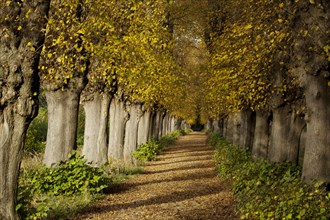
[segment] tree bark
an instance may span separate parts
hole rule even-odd
[[[154,112],[151,112],[151,116],[149,124],[149,138],[152,139],[156,139],[157,134],[155,133],[157,133],[155,129],[156,127],[156,116],[157,116],[156,112],[152,111]]]
[[[293,28],[295,35],[295,43],[293,48],[291,72],[298,78],[298,83],[304,90],[307,110],[305,118],[306,122],[306,133],[304,129],[301,136],[305,141],[305,149],[303,163],[302,177],[305,182],[310,183],[316,180],[324,181],[330,184],[330,137],[329,133],[330,129],[330,88],[329,83],[330,79],[329,66],[329,53],[324,50],[329,45],[330,15],[330,1],[321,0],[314,4],[309,4],[309,2],[299,2],[298,6],[300,7],[299,12],[295,21]],[[304,35],[300,33],[308,33],[308,37]]]
[[[4,111],[0,113],[0,158],[1,162],[0,171],[0,219],[18,219],[18,217],[15,210],[15,206],[17,202],[17,192],[19,171],[20,167],[20,163],[22,158],[24,142],[25,137],[29,118],[21,115],[16,112],[13,105],[8,105]]]
[[[320,76],[307,75],[307,81],[308,83],[305,94],[307,107],[309,112],[309,116],[307,122],[306,145],[303,164],[303,170],[302,174],[303,178],[306,182],[311,182],[315,180],[321,180],[330,183],[330,137],[329,133],[330,129],[330,88],[327,84],[327,81]]]
[[[224,134],[224,128],[225,124],[224,121],[225,123],[225,118],[219,116],[219,130],[220,128],[219,132],[222,137]]]
[[[163,134],[164,136],[164,128],[163,130],[164,119],[166,115],[166,113],[164,112],[159,112],[159,125],[158,136],[158,140]]]
[[[108,143],[108,134],[107,130],[110,102],[111,98],[109,94],[105,94],[101,95],[96,92],[93,96],[92,100],[85,101],[83,105],[85,110],[85,126],[83,154],[87,160],[87,161],[92,163],[96,166],[104,165],[107,161]]]
[[[288,135],[290,127],[289,108],[289,106],[285,106],[283,107],[277,107],[279,108],[273,110],[273,114],[271,132],[269,150],[269,161],[274,162],[282,162],[286,160],[287,158],[288,139]]]
[[[300,136],[305,123],[304,123],[303,119],[300,119],[291,108],[293,108],[289,106],[284,106],[273,110],[273,118],[271,132],[269,151],[269,161],[274,162],[292,161],[293,163],[297,163],[299,155]]]
[[[116,160],[123,159],[124,140],[125,130],[126,124],[129,118],[128,112],[126,111],[126,107],[124,102],[119,99],[118,97],[114,97],[111,102],[110,106],[109,115],[109,131],[108,152],[108,159],[114,159]]]
[[[251,111],[240,111],[242,112],[237,112],[230,114],[229,115],[226,124],[224,120],[221,123],[223,124],[221,129],[229,142],[235,145],[237,145],[243,148],[252,148],[253,141],[254,135],[255,120],[254,115]],[[220,122],[221,121],[217,120],[216,119],[217,123],[217,129],[220,134]],[[225,126],[226,125],[226,128],[224,128]]]
[[[229,116],[225,116],[227,117],[223,118],[223,137],[227,139],[228,141],[228,124]]]
[[[71,151],[76,149],[77,125],[78,120],[79,100],[80,93],[68,90],[61,91],[60,89],[56,91],[47,91],[46,96],[48,107],[48,126],[47,139],[45,153],[44,158],[44,162],[46,166],[52,166],[57,164],[68,159],[68,155]]]
[[[169,133],[169,115],[166,113],[164,116],[162,126],[162,133],[163,135]]]
[[[270,125],[269,114],[260,112],[256,112],[256,123],[255,128],[253,145],[252,149],[252,153],[255,157],[267,159],[268,155],[268,150],[270,131]]]
[[[140,105],[134,104],[132,104],[128,107],[129,111],[129,119],[126,124],[125,134],[124,147],[124,161],[129,164],[133,164],[134,160],[132,154],[137,148],[138,134],[138,127],[141,116],[141,110]]]
[[[219,118],[217,115],[216,120],[215,118],[212,122],[212,125],[213,131],[219,133],[220,131],[219,122]]]
[[[45,28],[48,15],[50,0],[41,0],[37,2],[31,1],[24,1],[19,4],[15,1],[0,1],[0,96],[0,219],[9,220],[20,219],[15,209],[17,201],[17,192],[19,171],[27,129],[33,118],[37,115],[39,84],[38,69],[40,54],[40,50],[44,41],[44,34],[41,30]],[[29,10],[31,12],[30,16],[25,16]]]
[[[156,111],[158,112],[155,112],[153,117],[152,124],[152,138],[157,140],[161,136],[162,130],[161,132],[162,128],[161,130],[162,124],[162,113],[160,111]]]
[[[255,117],[255,113],[250,110],[247,110],[240,112],[241,127],[240,128],[240,135],[239,146],[243,147],[241,148],[246,148],[251,150],[253,145],[254,135],[256,119]]]
[[[207,120],[206,127],[207,132],[208,130],[213,132],[214,131],[213,126],[213,121],[211,118]]]
[[[235,145],[239,145],[240,143],[240,139],[242,123],[241,113],[240,112],[236,112],[231,114],[231,119],[232,117],[231,124],[232,122],[231,126],[232,132],[231,130],[232,135],[232,139],[231,143]]]
[[[170,132],[172,132],[179,129],[176,128],[177,120],[178,122],[177,118],[176,118],[172,116],[171,118],[170,127]]]
[[[152,116],[150,111],[144,111],[144,112],[139,122],[138,129],[138,139],[137,144],[139,145],[147,142],[150,138],[150,132],[149,134],[150,126],[151,116]]]

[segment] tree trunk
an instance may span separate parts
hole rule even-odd
[[[129,116],[126,110],[125,103],[122,101],[117,97],[113,98],[110,105],[109,122],[109,130],[108,155],[108,159],[113,159],[117,160],[119,159],[123,159],[124,140],[125,130],[126,124],[129,118]]]
[[[303,143],[304,144],[301,139],[303,130],[305,128],[306,124],[306,123],[303,118],[301,118],[293,111],[290,115],[290,123],[289,121],[290,126],[288,136],[287,158],[286,160],[291,161],[296,164],[298,164],[299,160],[299,152],[303,150],[301,148]]]
[[[288,138],[288,134],[290,129],[290,123],[289,125],[290,120],[289,115],[289,106],[285,106],[283,107],[277,107],[279,108],[273,110],[273,116],[272,121],[270,141],[269,150],[269,161],[274,162],[282,162],[286,160],[287,158]]]
[[[231,124],[232,134],[232,141],[231,143],[235,145],[239,145],[240,143],[241,130],[242,124],[243,123],[242,120],[241,113],[239,112],[234,112],[236,113],[231,114],[232,118]]]
[[[278,108],[273,111],[273,117],[269,149],[269,159],[271,162],[275,162],[292,161],[293,163],[297,163],[299,155],[299,151],[300,139],[302,131],[304,127],[304,121],[297,116],[294,111],[290,109],[290,105]]]
[[[267,159],[268,155],[268,150],[270,131],[270,126],[269,115],[265,113],[260,112],[256,112],[256,121],[253,144],[252,151],[253,156],[261,158]]]
[[[311,182],[315,180],[321,180],[330,183],[330,137],[329,133],[330,129],[330,88],[327,84],[327,81],[320,76],[307,75],[307,80],[308,84],[305,92],[307,108],[309,112],[309,116],[307,122],[306,145],[303,164],[303,170],[302,174],[303,178],[306,182]]]
[[[150,120],[149,125],[149,138],[152,139],[156,139],[156,129],[155,131],[156,125],[156,114],[157,116],[156,112],[152,111],[154,112],[151,112]]]
[[[154,113],[154,116],[152,122],[152,135],[153,133],[152,138],[155,139],[159,139],[159,138],[161,135],[162,116],[162,113],[159,111],[158,111]]]
[[[256,118],[255,120],[255,113],[250,110],[246,110],[241,112],[240,113],[240,118],[239,116],[241,123],[240,132],[239,144],[242,148],[246,148],[251,150],[253,145],[254,135]]]
[[[225,119],[220,117],[219,115],[219,130],[220,128],[219,132],[222,137],[224,134],[224,130],[225,122],[224,124]]]
[[[0,96],[0,219],[9,220],[13,220],[20,219],[15,209],[17,201],[17,194],[18,180],[21,158],[22,158],[24,142],[28,126],[32,120],[37,115],[39,84],[38,69],[40,54],[40,50],[44,41],[44,34],[41,30],[46,26],[50,0],[41,0],[37,2],[31,1],[24,1],[19,4],[15,1],[0,1]],[[31,12],[29,18],[26,15],[28,11]]]
[[[220,132],[219,121],[219,117],[215,117],[217,118],[212,121],[212,125],[213,131],[219,133]]]
[[[92,100],[86,101],[84,103],[85,115],[85,128],[83,154],[88,162],[92,162],[96,166],[104,165],[107,161],[108,143],[107,145],[108,134],[107,130],[109,110],[111,97],[107,94],[99,95],[101,94],[95,93]]]
[[[171,120],[170,123],[170,132],[173,132],[174,131],[179,129],[176,129],[177,119],[176,118],[172,116],[170,120]]]
[[[176,119],[175,124],[175,130],[183,129],[182,125],[181,127],[183,120],[179,118],[180,119]]]
[[[164,116],[162,126],[162,133],[163,135],[169,133],[169,128],[168,130],[169,126],[169,115],[166,113]]]
[[[235,126],[236,122],[235,113],[232,113],[227,116],[226,125],[226,135],[225,137],[229,143],[234,144],[236,139],[237,139],[236,135],[234,131],[235,131]]]
[[[138,126],[141,115],[141,110],[140,105],[135,104],[131,104],[128,108],[129,108],[129,119],[126,124],[125,134],[124,147],[124,161],[129,164],[133,164],[134,162],[134,158],[133,160],[132,153],[137,149],[138,133]]]
[[[17,196],[18,178],[20,166],[23,150],[23,145],[26,134],[27,127],[28,123],[28,118],[17,113],[14,109],[14,105],[10,105],[2,112],[0,112],[0,158],[1,162],[0,171],[0,219],[18,219],[18,217],[15,210],[15,206],[17,201]]]
[[[139,145],[145,143],[149,140],[150,134],[149,135],[150,126],[151,116],[151,112],[149,111],[145,111],[142,116],[139,122],[138,129],[138,139],[137,144]]]
[[[297,81],[304,90],[306,105],[306,128],[303,129],[301,135],[301,145],[305,146],[303,165],[302,177],[305,182],[311,183],[315,180],[321,180],[330,183],[330,137],[329,133],[330,129],[330,87],[329,83],[330,79],[329,64],[329,51],[326,51],[326,47],[329,46],[330,14],[330,1],[325,0],[321,0],[314,4],[307,2],[299,2],[298,6],[300,7],[297,14],[293,28],[295,35],[293,51],[290,63],[292,64],[290,72],[298,79]],[[308,33],[307,36],[300,33]]]
[[[228,141],[228,117],[227,115],[224,119],[223,117],[223,137],[227,139]]]
[[[164,135],[164,128],[163,130],[164,126],[163,126],[164,124],[164,119],[166,115],[166,113],[164,112],[159,112],[159,127],[158,138],[159,138]]]
[[[58,90],[56,91],[47,91],[46,96],[48,108],[48,127],[46,147],[45,152],[44,159],[44,163],[48,166],[52,166],[57,164],[62,161],[66,161],[68,159],[68,155],[71,151],[76,149],[77,126],[79,105],[79,99],[80,93],[67,90],[62,91]]]
[[[211,132],[215,131],[213,129],[213,120],[210,118],[209,118],[206,123],[206,127],[205,125],[207,131],[213,131]]]

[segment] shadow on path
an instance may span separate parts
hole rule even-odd
[[[97,202],[83,211],[76,219],[161,219],[238,219],[235,213],[234,204],[234,198],[229,189],[229,183],[217,177],[215,170],[215,162],[213,159],[213,151],[206,144],[206,134],[194,132],[180,138],[172,147],[168,149],[154,161],[149,163],[145,167],[145,172],[110,190],[111,194],[107,195],[105,199]]]

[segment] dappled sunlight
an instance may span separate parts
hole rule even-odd
[[[94,204],[83,212],[77,219],[235,219],[234,202],[234,198],[229,188],[229,183],[217,177],[212,149],[206,145],[206,135],[202,133],[191,133],[191,134],[181,137],[177,143],[168,149],[154,161],[146,164],[144,172],[140,175],[127,181],[113,194],[107,195],[105,199]]]

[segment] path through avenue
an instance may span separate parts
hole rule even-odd
[[[132,219],[169,220],[184,219],[188,220],[197,219],[203,220],[220,219],[227,219],[229,220],[238,219],[234,209],[234,198],[230,190],[227,182],[217,177],[213,157],[213,150],[206,143],[206,135],[203,133],[194,132],[187,135],[180,137],[176,144],[169,148],[156,158],[157,160],[146,164],[143,173],[126,181],[117,191],[108,195],[102,200],[97,202],[77,217],[77,219]]]

